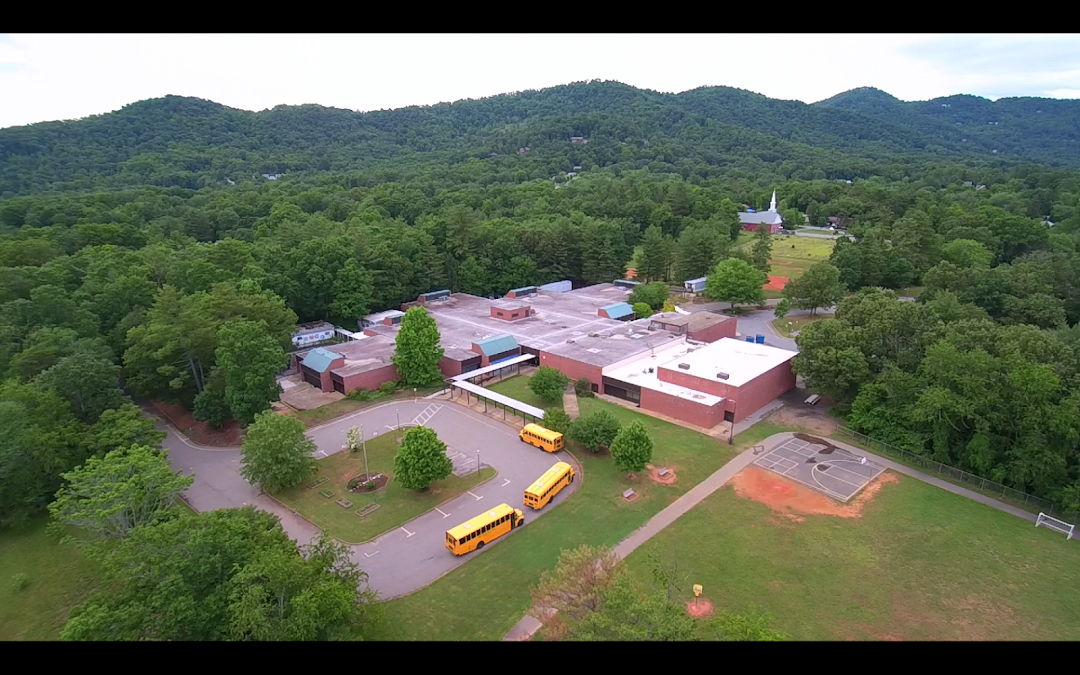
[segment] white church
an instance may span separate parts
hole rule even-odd
[[[743,230],[755,231],[760,224],[765,224],[769,227],[771,234],[777,234],[782,228],[782,219],[780,215],[777,211],[777,203],[775,191],[773,191],[769,211],[757,212],[753,210],[738,213],[741,225]]]

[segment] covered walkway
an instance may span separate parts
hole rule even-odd
[[[450,378],[453,382],[463,381],[472,382],[475,378],[479,378],[483,381],[491,377],[484,377],[493,374],[500,374],[506,369],[526,363],[537,358],[537,356],[532,354],[520,354],[522,355],[512,357],[493,363],[486,367],[474,370],[457,375]]]
[[[544,414],[543,410],[469,382],[463,381],[449,381],[451,399],[463,392],[466,398],[466,406],[471,405],[473,397],[484,403],[484,412],[487,413],[489,404],[503,411],[503,419],[506,420],[506,411],[510,410],[514,415],[522,417],[523,423],[542,421]]]

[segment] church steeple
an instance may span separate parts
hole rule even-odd
[[[777,209],[776,196],[775,190],[774,190],[771,201],[769,211],[774,213]]]

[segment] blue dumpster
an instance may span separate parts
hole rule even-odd
[[[752,343],[754,342],[754,338],[752,336],[748,336],[744,339],[748,342]]]
[[[760,334],[756,336],[756,343],[759,344],[765,344],[765,336]]]

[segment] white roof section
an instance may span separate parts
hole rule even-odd
[[[365,316],[362,320],[376,323],[380,322],[387,318],[393,318],[401,316],[404,316],[405,313],[399,310],[388,310],[376,313]]]
[[[659,380],[658,376],[661,365],[667,363],[677,363],[684,359],[686,355],[704,348],[683,342],[666,349],[659,350],[654,354],[624,365],[602,370],[603,376],[680,398],[685,398],[695,403],[708,406],[714,406],[723,402],[724,398]],[[652,373],[648,372],[649,368],[653,369]]]
[[[538,359],[538,356],[530,354],[524,354],[511,358],[486,367],[474,370],[451,377],[450,380],[457,381],[467,380],[490,372],[494,372],[513,365],[527,362],[531,360]]]
[[[684,373],[711,381],[719,381],[731,386],[740,386],[795,357],[796,352],[761,344],[752,343],[731,338],[724,338],[699,348],[669,361],[659,367]],[[727,373],[728,379],[717,378],[717,373]],[[687,364],[690,368],[679,368],[679,364]]]
[[[544,411],[540,409],[503,395],[486,388],[473,384],[463,380],[452,382],[452,387],[456,387],[493,402],[504,405],[510,408],[532,416],[538,419],[543,419],[544,415]]]

